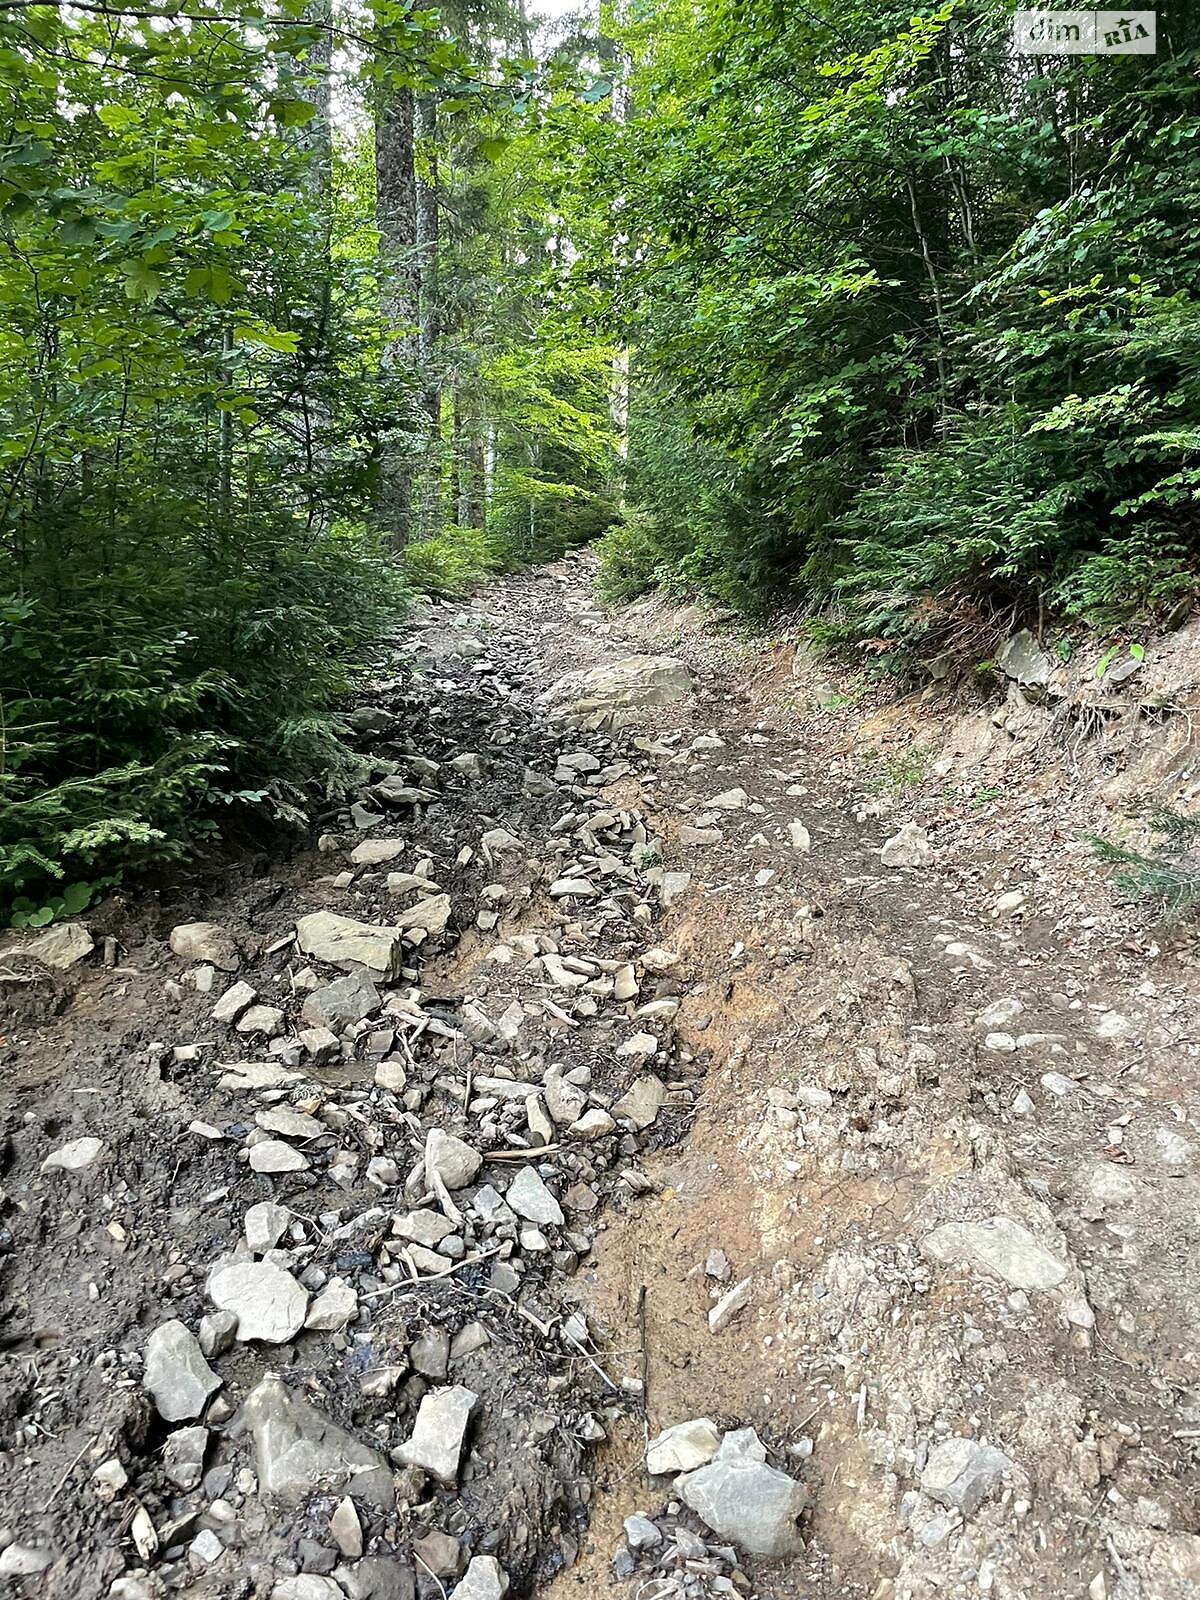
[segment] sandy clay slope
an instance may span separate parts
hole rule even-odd
[[[500,581],[472,603],[419,610],[349,714],[363,770],[287,857],[243,865],[219,885],[128,897],[35,945],[16,937],[0,964],[4,1005],[0,1574],[16,1596],[308,1600],[496,1600],[507,1591],[565,1596],[1175,1600],[1200,1594],[1197,1524],[1197,1001],[1188,941],[1114,898],[1081,836],[1106,826],[1136,788],[1190,781],[1190,686],[1176,650],[1174,698],[1149,717],[1136,678],[1087,691],[1022,638],[992,690],[971,704],[949,685],[889,705],[806,658],[656,602],[608,617],[594,604],[584,561]]]

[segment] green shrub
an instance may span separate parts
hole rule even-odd
[[[100,572],[88,563],[87,529],[79,528],[77,544],[61,529],[57,547],[69,560],[27,564],[24,595],[0,604],[0,901],[51,908],[65,887],[110,876],[125,866],[173,856],[218,830],[230,807],[263,807],[294,816],[299,784],[320,773],[333,782],[351,758],[338,741],[330,705],[349,685],[353,660],[406,600],[402,577],[366,530],[345,524],[303,535],[287,518],[246,531],[244,541],[225,552],[179,537],[168,560],[142,532],[118,540],[123,558]]]
[[[432,596],[454,598],[469,594],[486,578],[504,569],[507,563],[493,536],[484,530],[451,526],[432,537],[410,542],[402,554],[402,568],[406,581],[414,591]]]
[[[860,6],[853,14],[753,0],[653,1],[632,28],[636,117],[608,135],[591,160],[623,200],[605,238],[617,267],[598,254],[583,263],[592,279],[615,278],[614,300],[634,356],[628,503],[651,517],[609,539],[610,586],[623,594],[670,576],[745,609],[784,598],[818,616],[822,638],[845,644],[883,641],[876,671],[906,672],[915,656],[985,657],[1016,621],[1058,615],[1103,625],[1175,613],[1200,592],[1200,364],[1198,86],[1200,12],[1183,6],[1163,20],[1170,44],[1144,60],[1013,57],[1010,5],[971,0],[922,13]]]
[[[598,546],[601,562],[598,580],[598,590],[601,598],[608,603],[623,604],[659,587],[668,588],[675,575],[667,563],[657,535],[653,517],[644,510],[630,507],[605,533]]]
[[[1200,905],[1200,816],[1182,814],[1160,805],[1147,803],[1141,809],[1152,831],[1158,835],[1149,854],[1136,852],[1097,837],[1090,840],[1099,860],[1112,867],[1112,883],[1132,897],[1151,901],[1167,923],[1178,922],[1195,914]]]

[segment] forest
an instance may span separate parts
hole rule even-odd
[[[999,0],[953,0],[924,12],[825,0],[633,0],[542,16],[519,0],[358,0],[73,0],[0,3],[0,412],[0,916],[34,927],[80,910],[126,869],[190,852],[255,817],[296,818],[349,767],[336,710],[365,652],[417,594],[460,594],[493,573],[597,543],[602,596],[619,602],[661,587],[762,619],[783,614],[828,650],[853,649],[901,683],[941,665],[978,671],[1015,623],[1034,620],[1068,650],[1077,633],[1169,626],[1190,612],[1197,583],[1196,495],[1200,485],[1200,165],[1195,16],[1187,3],[1159,13],[1155,55],[1018,55]]]

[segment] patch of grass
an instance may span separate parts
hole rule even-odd
[[[920,784],[927,776],[933,753],[925,746],[914,744],[902,750],[890,753],[874,750],[864,752],[860,758],[864,769],[864,782],[868,792],[877,795],[899,795]]]
[[[973,809],[979,809],[991,802],[1002,798],[1005,792],[1003,788],[995,785],[985,785],[974,790],[969,798],[969,803]]]

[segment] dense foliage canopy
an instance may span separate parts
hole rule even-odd
[[[547,22],[514,0],[340,2],[11,3],[0,7],[0,413],[0,905],[35,923],[73,907],[128,861],[178,851],[250,809],[291,815],[311,782],[335,783],[347,760],[330,713],[356,661],[413,589],[462,590],[491,567],[546,558],[601,534],[607,592],[626,597],[661,583],[748,607],[801,606],[828,640],[870,640],[876,658],[899,668],[925,654],[980,660],[1016,616],[1112,626],[1181,614],[1195,595],[1200,432],[1196,23],[1187,5],[1160,15],[1156,56],[1023,57],[1012,51],[1010,9],[996,0],[953,0],[920,14],[817,0],[631,0]]]
[[[787,0],[664,0],[632,12],[625,34],[634,111],[619,134],[589,146],[595,190],[622,198],[603,271],[623,335],[637,350],[631,497],[640,510],[610,542],[613,590],[684,577],[741,604],[785,591],[818,609],[834,637],[867,635],[901,647],[983,654],[1015,613],[1062,614],[1104,624],[1189,603],[1196,578],[1198,264],[1196,19],[1187,5],[1159,13],[1158,55],[1023,56],[1013,53],[1011,8],[991,0],[957,0],[918,16],[877,6],[788,5]]]

